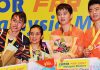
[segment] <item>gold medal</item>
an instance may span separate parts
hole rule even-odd
[[[91,45],[89,45],[88,48],[89,50],[93,50],[95,48]]]

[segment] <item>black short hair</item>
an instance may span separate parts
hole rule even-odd
[[[26,18],[26,14],[22,11],[20,12],[14,12],[12,15],[11,20],[16,14],[16,16],[20,16],[18,17],[23,20],[25,24],[27,19]]]
[[[71,15],[73,13],[73,9],[72,9],[71,5],[64,3],[59,4],[56,8],[56,14],[58,13],[58,9],[59,10],[65,9],[68,10],[68,11]]]
[[[30,32],[32,28],[39,28],[41,35],[42,37],[43,33],[43,29],[42,26],[38,25],[34,25],[30,28]]]
[[[96,4],[100,4],[100,0],[89,0],[88,5],[88,10],[89,12],[89,7],[92,5]]]

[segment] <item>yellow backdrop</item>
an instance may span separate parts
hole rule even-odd
[[[89,29],[91,25],[91,21],[89,17],[88,16],[88,0],[0,0],[0,28],[9,28],[9,21],[13,12],[20,11],[24,10],[23,11],[25,12],[27,16],[27,20],[26,27],[23,31],[23,32],[26,36],[30,28],[33,24],[38,24],[42,26],[44,30],[44,39],[47,40],[49,39],[50,32],[53,30],[57,29],[59,25],[58,25],[56,17],[55,9],[57,5],[63,2],[66,3],[70,4],[73,8],[74,12],[73,15],[72,24],[73,24],[78,27],[85,31],[88,27]]]

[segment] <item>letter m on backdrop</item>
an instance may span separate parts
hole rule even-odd
[[[88,15],[83,23],[83,21],[82,16],[78,16],[76,20],[75,26],[77,27],[80,26],[80,27],[83,31],[85,27],[87,24],[87,28],[85,29],[89,29],[91,26],[91,20],[89,16]]]

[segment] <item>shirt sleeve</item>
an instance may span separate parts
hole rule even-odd
[[[41,50],[42,50],[47,53],[49,54],[49,51],[46,43],[44,42],[42,42],[42,45]]]
[[[85,47],[84,46],[84,32],[82,30],[75,27],[73,29],[72,35],[77,37],[76,45],[77,44],[79,46]]]

